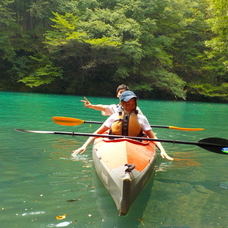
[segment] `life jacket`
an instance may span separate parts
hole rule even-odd
[[[142,134],[142,129],[141,125],[138,120],[137,113],[135,110],[134,112],[133,112],[129,114],[125,114],[124,112],[120,112],[119,115],[119,119],[115,121],[114,122],[111,127],[110,130],[110,134],[115,135],[134,136],[141,136]]]

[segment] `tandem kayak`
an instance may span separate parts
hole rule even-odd
[[[104,138],[96,138],[94,142],[93,149],[93,156],[94,166],[97,173],[103,184],[106,188],[112,197],[116,205],[119,215],[126,215],[128,212],[132,204],[136,198],[153,175],[155,166],[156,157],[156,153],[155,144],[150,141],[139,141],[127,138],[110,139]]]

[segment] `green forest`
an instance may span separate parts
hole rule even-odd
[[[0,71],[0,91],[9,91],[33,92],[114,97],[117,85],[124,83],[141,98],[170,100],[205,101],[214,102],[228,102],[228,0],[48,0],[0,0]]]

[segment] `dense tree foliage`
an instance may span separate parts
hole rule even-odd
[[[228,63],[227,51],[228,47],[227,35],[227,13],[228,3],[223,0],[109,0],[52,0],[48,1],[40,0],[0,0],[0,39],[1,71],[0,90],[25,91],[33,91],[76,94],[106,96],[114,96],[116,87],[121,83],[125,83],[141,97],[150,98],[199,100],[217,101],[228,102],[228,75],[227,71]]]

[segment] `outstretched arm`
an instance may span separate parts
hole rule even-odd
[[[157,147],[160,151],[161,156],[162,158],[166,158],[166,159],[171,161],[174,160],[173,158],[168,155],[160,142],[154,142]],[[151,130],[144,132],[147,134],[149,138],[153,138],[157,139],[157,138],[153,131]]]
[[[82,146],[76,150],[72,151],[72,154],[73,156],[77,154],[83,154],[86,150],[87,146],[92,143],[95,139],[97,137],[89,137],[85,143],[82,145],[84,146]],[[99,129],[94,132],[94,134],[101,134],[108,130],[109,128],[103,125],[99,128]]]
[[[106,106],[104,105],[99,104],[97,105],[92,105],[89,100],[85,97],[83,98],[85,99],[80,101],[83,102],[85,107],[100,111],[105,111]]]

